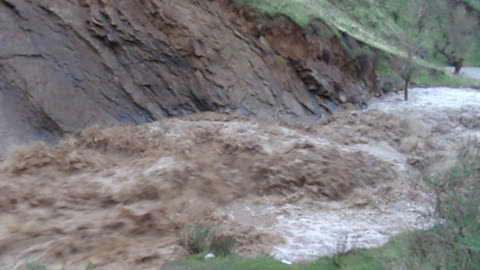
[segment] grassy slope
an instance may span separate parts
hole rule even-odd
[[[471,7],[480,12],[480,0],[464,0],[465,2],[471,6]]]
[[[283,14],[291,18],[300,25],[305,25],[313,18],[319,18],[333,28],[345,33],[383,52],[387,55],[394,55],[401,56],[405,54],[395,46],[396,42],[396,36],[401,35],[403,31],[402,27],[401,16],[403,1],[393,0],[386,0],[384,4],[380,5],[378,0],[337,0],[333,1],[325,0],[233,0],[236,4],[243,5],[248,5],[268,14]],[[417,59],[421,72],[414,77],[417,84],[428,85],[469,86],[480,86],[480,82],[473,80],[466,79],[446,73],[441,69],[442,63],[436,59],[430,59],[430,61],[425,61]],[[480,66],[480,41],[477,49],[466,64],[473,66]],[[393,18],[393,10],[400,10],[400,20],[396,23]],[[435,69],[441,71],[432,77],[427,70]],[[464,0],[470,2],[480,6],[480,0]],[[387,70],[385,68],[378,73],[383,74],[390,72],[391,68]]]
[[[286,0],[233,0],[236,4],[243,5],[248,5],[268,14],[284,14],[291,18],[300,25],[305,25],[313,18],[318,18],[337,29],[357,39],[385,52],[396,55],[403,55],[395,45],[395,37],[399,35],[403,32],[401,19],[404,5],[403,1],[393,0],[387,0],[381,5],[378,0]],[[465,0],[473,6],[477,6],[480,12],[480,0]],[[400,19],[397,23],[393,19],[393,10],[398,10]]]
[[[480,66],[480,42],[479,42],[476,47],[475,51],[472,56],[467,63],[467,64]],[[480,13],[480,0],[464,0],[465,2],[478,12]]]
[[[394,34],[402,30],[388,18],[381,8],[376,8],[375,0],[344,0],[342,4],[333,4],[327,0],[232,0],[238,4],[244,4],[252,6],[257,9],[268,14],[275,14],[279,13],[287,15],[300,25],[305,25],[313,18],[319,18],[326,23],[334,28],[346,33],[355,38],[383,51],[396,55],[400,53],[398,49],[391,43],[386,41],[395,36]],[[354,11],[358,17],[352,16],[348,7],[352,5],[354,1],[358,8]],[[371,17],[373,21],[382,23],[374,24],[366,23]]]

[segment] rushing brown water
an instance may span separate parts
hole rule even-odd
[[[246,255],[271,254],[281,259],[303,260],[334,251],[339,237],[350,236],[349,247],[358,246],[370,247],[382,244],[389,236],[404,230],[417,228],[418,211],[428,211],[428,196],[417,186],[412,187],[409,181],[421,172],[440,169],[454,159],[452,155],[463,134],[475,134],[479,128],[475,118],[480,112],[478,91],[464,89],[413,89],[410,103],[399,102],[397,95],[374,104],[372,110],[348,112],[314,124],[264,122],[234,115],[202,114],[180,119],[169,119],[142,126],[122,126],[106,129],[94,128],[66,137],[58,144],[50,148],[41,143],[19,148],[1,164],[0,183],[0,269],[22,269],[27,261],[42,262],[51,268],[84,269],[90,262],[100,269],[144,269],[159,268],[166,261],[182,254],[177,238],[187,226],[208,220],[236,239],[238,252]]]

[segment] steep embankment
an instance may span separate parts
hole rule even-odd
[[[232,111],[259,116],[269,116],[283,114],[295,117],[309,115],[319,116],[340,102],[363,103],[368,95],[367,87],[339,46],[336,37],[320,39],[321,34],[327,30],[321,23],[314,23],[308,34],[286,17],[266,18],[251,10],[236,8],[227,1],[166,0],[130,1],[69,1],[53,0],[49,1],[1,0],[0,7],[1,41],[0,60],[0,151],[10,145],[39,139],[54,140],[62,131],[75,131],[94,124],[111,124],[119,122],[144,123],[170,116],[175,116],[204,111]]]
[[[384,57],[397,56],[406,57],[404,50],[400,45],[402,38],[408,31],[408,23],[409,11],[406,7],[414,4],[406,5],[405,1],[387,0],[300,0],[293,1],[278,0],[232,0],[239,4],[250,6],[269,14],[283,14],[291,18],[301,25],[308,25],[312,18],[320,19],[336,30],[366,44],[372,48],[376,48]],[[472,47],[466,46],[458,46],[459,52],[465,59],[465,64],[476,66],[480,65],[480,58],[479,49],[480,40],[475,34],[480,28],[480,14],[478,8],[480,4],[477,0],[452,1],[457,5],[464,5],[468,12],[460,17],[470,16],[461,23],[471,24],[473,28],[463,33],[472,38],[459,37],[452,37],[460,43],[468,43],[475,42]],[[437,27],[428,27],[423,36],[417,55],[416,63],[422,68],[438,69],[444,60],[434,50],[435,40],[442,40],[444,34],[438,26],[438,22],[431,22]],[[386,65],[378,70],[388,76],[394,67],[388,67],[388,73],[384,70]],[[448,0],[439,0],[431,3],[438,5],[449,2]],[[435,85],[435,81],[430,79],[427,83]],[[422,84],[424,79],[419,77],[419,83]],[[432,10],[431,15],[440,12]],[[388,58],[382,60],[389,62]]]

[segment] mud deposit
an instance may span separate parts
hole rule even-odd
[[[166,261],[182,254],[177,238],[186,226],[205,221],[215,223],[223,232],[236,238],[238,252],[245,255],[270,254],[280,259],[299,261],[334,252],[345,239],[347,248],[380,246],[392,235],[401,231],[429,226],[429,222],[417,218],[429,210],[429,196],[416,182],[416,178],[422,171],[434,171],[449,165],[462,136],[474,135],[479,131],[480,93],[469,89],[413,89],[410,103],[399,102],[400,96],[392,96],[383,101],[375,101],[369,110],[349,112],[326,119],[316,124],[262,122],[240,116],[205,113],[182,118],[164,120],[143,126],[122,126],[106,129],[94,128],[66,137],[56,146],[49,148],[41,143],[19,149],[1,163],[0,182],[0,269],[23,269],[26,261],[39,261],[55,269],[84,269],[89,262],[101,269],[158,269]]]

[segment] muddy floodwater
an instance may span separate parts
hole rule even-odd
[[[178,244],[178,238],[184,228],[196,223],[208,221],[238,241],[237,252],[244,255],[271,255],[279,259],[303,261],[335,252],[340,248],[373,247],[384,244],[392,235],[408,230],[428,228],[433,221],[421,217],[431,210],[431,198],[418,179],[423,174],[442,170],[454,163],[456,149],[462,141],[480,133],[480,91],[471,89],[435,88],[415,88],[410,91],[410,101],[404,102],[401,95],[392,95],[380,100],[373,100],[367,109],[360,111],[348,111],[314,123],[260,121],[241,116],[207,113],[176,119],[169,119],[141,126],[122,126],[106,129],[94,128],[66,137],[56,146],[48,147],[41,143],[20,147],[0,164],[0,269],[22,269],[27,261],[39,261],[54,269],[60,268],[84,270],[88,263],[96,264],[98,269],[152,269],[183,253]]]

